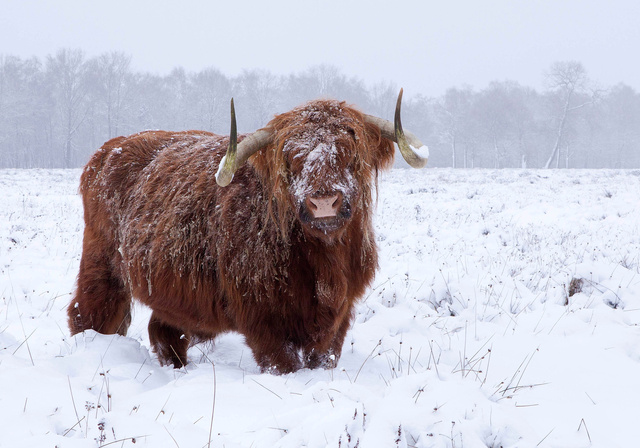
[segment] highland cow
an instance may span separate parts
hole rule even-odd
[[[393,164],[395,141],[408,164],[422,168],[427,160],[414,149],[423,146],[415,136],[403,132],[400,120],[401,90],[397,102],[395,123],[364,114],[340,101],[317,100],[277,116],[264,128],[249,135],[237,137],[234,110],[231,102],[231,135],[225,137],[202,131],[169,132],[149,131],[109,140],[94,154],[82,173],[80,189],[83,198],[85,227],[77,290],[68,308],[69,324],[72,335],[90,328],[102,333],[125,335],[131,320],[131,301],[134,297],[153,310],[148,327],[151,344],[161,363],[180,367],[186,364],[189,343],[212,339],[222,332],[235,331],[243,334],[261,370],[287,374],[300,368],[335,367],[356,305],[373,279],[378,260],[372,221],[372,195],[379,171]]]

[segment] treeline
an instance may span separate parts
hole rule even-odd
[[[240,131],[249,132],[264,126],[275,113],[282,112],[313,98],[331,97],[348,101],[368,113],[391,119],[399,86],[384,81],[368,87],[361,79],[346,76],[333,66],[317,66],[300,73],[280,77],[263,70],[249,70],[230,78],[214,67],[193,73],[177,68],[164,76],[132,70],[130,56],[115,51],[90,59],[79,49],[64,49],[42,60],[34,57],[26,59],[10,55],[0,56],[0,168],[63,167],[81,167],[101,144],[110,138],[149,129],[198,129],[227,134],[229,125],[229,99],[234,96]],[[545,90],[538,91],[511,81],[495,82],[480,91],[465,87],[449,89],[442,97],[430,98],[406,92],[403,108],[403,125],[422,139],[431,149],[430,166],[476,167],[621,168],[640,168],[640,95],[629,86],[598,87],[589,79],[583,66],[576,62],[560,62],[551,66],[545,76]]]

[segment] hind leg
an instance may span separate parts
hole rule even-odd
[[[187,351],[189,344],[189,337],[182,330],[170,325],[161,319],[158,314],[154,311],[151,316],[148,328],[150,340],[153,349],[160,359],[161,364],[166,365],[172,365],[176,368],[184,367],[187,363]]]
[[[131,321],[131,295],[121,280],[113,275],[110,260],[102,251],[92,252],[84,248],[81,261],[76,293],[67,310],[69,327],[72,335],[90,329],[106,334],[118,333],[125,336]]]

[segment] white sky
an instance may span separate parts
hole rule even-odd
[[[63,47],[83,48],[89,57],[115,49],[133,56],[133,68],[162,74],[179,65],[192,72],[212,65],[228,75],[236,75],[244,69],[260,68],[279,74],[298,72],[317,64],[334,64],[345,74],[363,79],[369,84],[385,80],[404,87],[407,94],[440,95],[449,87],[467,84],[480,89],[493,80],[515,80],[524,85],[541,88],[544,73],[554,61],[575,60],[582,62],[591,78],[608,87],[622,81],[640,91],[640,0],[340,0],[274,0],[268,1],[220,0],[0,0],[0,54],[45,57]]]

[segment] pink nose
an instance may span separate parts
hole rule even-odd
[[[342,202],[342,193],[338,193],[332,196],[318,197],[308,197],[306,201],[308,209],[309,209],[315,218],[336,217]]]

